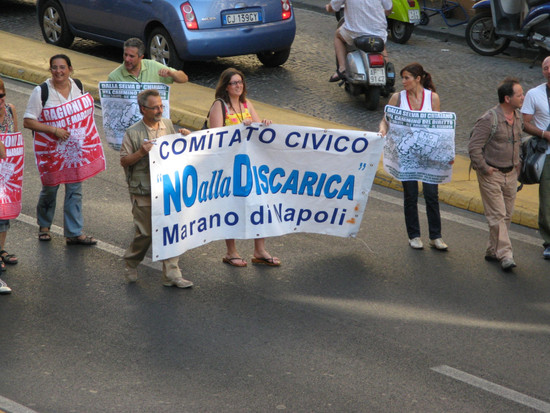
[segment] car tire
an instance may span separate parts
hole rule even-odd
[[[179,70],[183,68],[184,63],[178,55],[174,44],[168,32],[163,28],[160,27],[153,30],[150,35],[147,44],[147,54],[149,58],[165,65]]]
[[[271,52],[263,52],[257,53],[257,57],[262,64],[267,67],[275,67],[279,66],[283,64],[287,61],[290,54],[290,47],[279,51]]]
[[[56,46],[68,48],[74,41],[74,36],[71,32],[62,7],[56,1],[50,0],[45,3],[40,12],[39,17],[39,23],[44,40],[48,43]]]

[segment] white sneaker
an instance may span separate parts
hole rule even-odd
[[[12,292],[11,288],[9,288],[7,284],[1,279],[0,280],[0,294],[9,294]]]
[[[418,237],[414,237],[416,238],[409,239],[409,244],[411,248],[416,249],[423,249],[423,244],[420,238]]]
[[[448,245],[444,242],[442,238],[438,238],[433,240],[432,241],[431,239],[429,243],[431,247],[436,249],[439,250],[445,251],[448,249]]]

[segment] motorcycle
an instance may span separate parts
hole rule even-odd
[[[519,42],[526,47],[550,51],[550,3],[546,0],[480,0],[473,7],[476,13],[470,20],[466,28],[466,39],[469,46],[476,52],[485,56],[491,56],[499,54],[507,48],[511,41]]]
[[[420,0],[392,0],[393,6],[391,14],[387,16],[388,30],[389,31],[391,40],[396,43],[405,44],[410,38],[414,30],[414,27],[420,24],[421,20]],[[340,10],[334,13],[338,22],[343,17],[344,5]]]
[[[346,63],[346,67],[345,74],[338,84],[340,86],[344,85],[345,90],[353,96],[357,96],[361,94],[365,94],[366,106],[367,110],[376,110],[381,96],[387,97],[391,92],[395,91],[395,71],[394,66],[391,62],[387,62],[383,54],[384,43],[381,37],[366,35],[355,38],[353,46],[347,46]],[[345,22],[343,17],[339,20],[338,28]]]

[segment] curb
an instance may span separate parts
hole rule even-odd
[[[47,69],[49,57],[66,50],[37,41],[0,31],[0,42],[3,46],[3,56],[0,62],[0,73],[13,78],[36,84],[41,83],[51,75]],[[197,130],[201,128],[213,98],[213,90],[190,82],[180,85],[174,85],[171,92],[171,99],[178,104],[171,104],[171,118],[174,123],[187,128]],[[482,214],[483,209],[475,174],[469,175],[469,158],[457,155],[453,167],[452,182],[439,186],[440,201],[453,206]],[[82,80],[85,89],[91,93],[95,100],[99,101],[97,84],[101,80],[106,80],[107,74],[119,64],[75,52],[71,52],[71,59],[77,70],[76,77]],[[278,108],[261,102],[254,101],[254,105],[262,112],[270,113],[275,123],[316,127],[324,129],[358,129],[285,109]],[[538,228],[538,185],[531,185],[526,187],[518,194],[512,219],[514,223],[533,228]],[[401,183],[385,172],[380,161],[374,182],[375,184],[402,191]]]

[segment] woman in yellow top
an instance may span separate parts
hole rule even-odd
[[[236,69],[232,68],[227,68],[220,76],[215,94],[216,100],[212,106],[209,116],[209,126],[213,128],[238,124],[242,123],[249,126],[252,122],[260,122],[269,126],[272,122],[266,119],[260,119],[251,102],[246,99],[246,85],[243,73]],[[259,238],[254,240],[254,250],[252,263],[273,266],[279,266],[282,262],[276,257],[272,257],[265,248],[265,238]],[[222,261],[232,266],[243,267],[248,264],[239,254],[236,247],[235,239],[226,239],[227,251]]]

